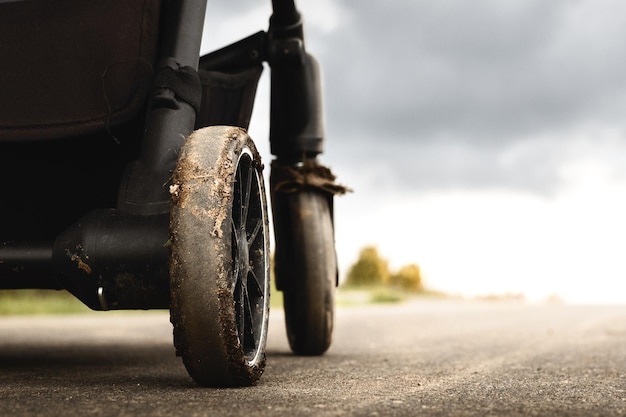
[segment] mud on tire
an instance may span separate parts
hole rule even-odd
[[[269,312],[269,231],[266,198],[259,154],[245,130],[233,127],[218,126],[201,129],[193,133],[183,145],[170,189],[172,200],[170,227],[171,241],[170,275],[171,297],[170,317],[174,328],[174,344],[190,376],[201,386],[243,386],[255,384],[265,369],[265,349]]]

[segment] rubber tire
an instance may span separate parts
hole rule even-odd
[[[252,385],[259,379],[265,368],[265,350],[269,312],[269,231],[266,198],[259,155],[252,141],[243,129],[219,126],[197,130],[187,139],[182,147],[170,190],[173,198],[170,224],[171,244],[170,273],[171,299],[170,313],[176,349],[192,379],[201,386],[227,387]],[[235,201],[237,167],[250,157],[251,161],[250,177],[257,183],[258,192],[248,205],[259,213],[258,241],[253,239],[256,248],[254,254],[250,251],[248,264],[259,276],[259,287],[263,294],[253,307],[257,318],[252,324],[254,335],[252,350],[240,336],[241,319],[235,302],[236,274],[241,269],[234,254],[234,212],[244,206]]]
[[[334,324],[335,296],[337,277],[337,266],[332,219],[328,195],[314,190],[304,190],[296,192],[278,194],[274,196],[274,218],[276,238],[275,272],[283,290],[286,330],[291,350],[295,355],[315,356],[324,354],[331,345]]]

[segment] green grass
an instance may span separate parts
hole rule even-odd
[[[72,314],[83,313],[92,311],[79,300],[66,291],[46,290],[2,290],[0,293],[0,316],[15,315],[31,315],[54,314]]]
[[[0,316],[17,315],[70,314],[88,313],[94,311],[85,306],[82,302],[66,291],[44,290],[0,290]],[[445,294],[428,291],[416,294],[409,294],[393,287],[383,286],[368,288],[338,288],[336,296],[336,305],[341,307],[360,306],[375,304],[391,304],[404,302],[414,297],[445,298]],[[270,302],[270,309],[283,309],[283,293],[277,290],[272,280]]]
[[[450,296],[444,293],[427,289],[417,292],[407,292],[397,287],[382,285],[377,285],[366,287],[339,287],[337,291],[337,305],[346,307],[353,306],[360,306],[376,304],[394,304],[401,303],[418,298],[439,299],[450,298]]]
[[[374,304],[391,304],[403,302],[407,300],[407,296],[396,288],[384,286],[373,286],[371,287],[360,287],[356,288],[352,287],[347,288],[343,287],[338,288],[337,293],[337,305],[346,307],[353,306],[358,306]]]
[[[280,291],[278,291],[275,285],[275,281],[273,277],[272,278],[270,284],[270,309],[282,309],[283,307],[283,293]]]
[[[369,302],[375,304],[391,304],[403,302],[407,299],[406,295],[402,294],[397,290],[389,288],[384,288],[371,291]]]
[[[59,314],[76,314],[94,312],[90,308],[86,306],[79,300],[67,291],[20,289],[18,290],[0,290],[0,316]],[[283,308],[283,296],[282,292],[278,291],[272,283],[270,299],[270,308],[279,309]]]

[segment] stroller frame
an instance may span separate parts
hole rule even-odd
[[[322,355],[331,344],[337,266],[334,244],[333,195],[345,192],[328,169],[318,163],[316,157],[323,152],[324,133],[320,73],[316,60],[305,50],[303,23],[293,0],[273,0],[273,11],[268,32],[260,32],[200,58],[199,54],[207,0],[163,1],[160,43],[145,114],[137,117],[141,137],[129,140],[136,151],[123,161],[115,207],[101,207],[90,201],[82,214],[54,235],[30,231],[27,240],[19,240],[19,222],[6,236],[0,229],[0,289],[66,289],[91,309],[170,309],[176,348],[192,378],[200,385],[223,386],[255,384],[265,367],[265,340],[269,310],[269,230],[260,157],[246,133],[264,61],[271,67],[270,143],[273,156],[270,191],[276,241],[275,263],[277,287],[285,293],[286,324],[291,347],[295,354]],[[7,155],[17,149],[34,149],[52,141],[20,141],[0,137],[0,153]],[[186,195],[211,194],[206,184],[219,182],[221,188],[208,200],[200,196],[189,211]],[[194,175],[200,171],[212,180],[197,186]],[[117,140],[108,124],[97,133]],[[232,166],[223,179],[216,178],[219,166]],[[14,215],[21,209],[2,203],[2,211]],[[198,224],[197,208],[212,213]],[[220,215],[232,220],[222,228]],[[230,335],[224,328],[234,326],[237,331]],[[207,324],[223,328],[207,331]],[[243,284],[238,284],[239,274],[244,274]],[[227,278],[220,285],[220,273]],[[225,299],[220,292],[231,291]],[[222,213],[225,200],[228,210]]]

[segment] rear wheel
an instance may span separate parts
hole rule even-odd
[[[303,189],[295,192],[274,194],[273,202],[274,220],[276,239],[275,268],[276,278],[284,295],[284,305],[287,335],[291,349],[296,355],[322,355],[331,345],[334,321],[334,303],[337,274],[335,247],[330,201],[328,194],[312,189]]]
[[[171,294],[171,318],[174,328],[174,343],[190,376],[199,384],[205,386],[244,386],[256,383],[265,368],[265,349],[269,312],[269,246],[268,221],[265,192],[259,154],[245,131],[239,128],[218,126],[198,130],[189,137],[182,148],[171,187],[172,205],[170,229],[172,249],[170,264]]]

